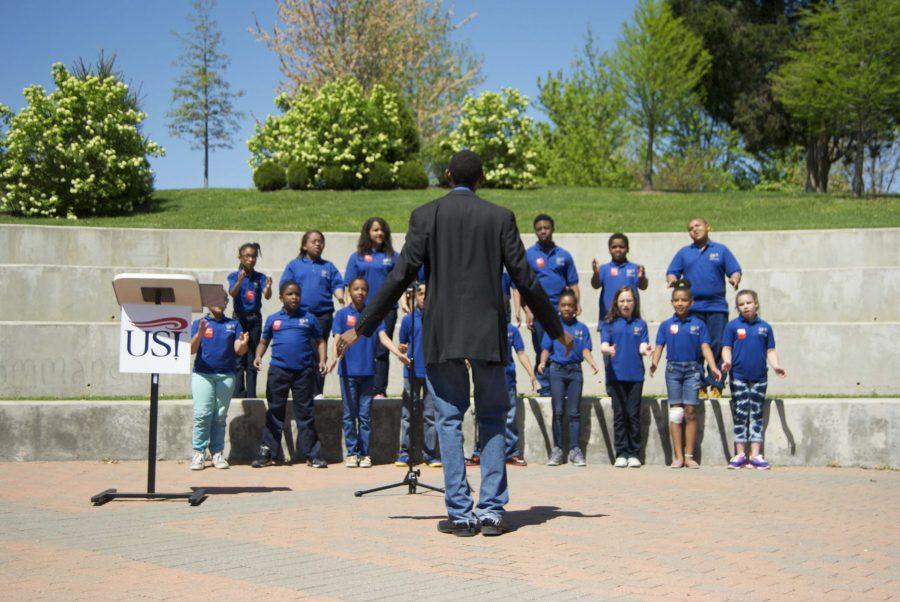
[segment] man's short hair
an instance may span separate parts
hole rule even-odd
[[[462,149],[451,156],[448,166],[448,170],[453,184],[473,188],[478,185],[480,181],[484,176],[482,160],[476,153],[467,149]]]
[[[533,227],[536,227],[538,223],[542,221],[546,221],[550,223],[552,229],[555,229],[555,223],[552,217],[543,213],[536,216],[533,221]]]

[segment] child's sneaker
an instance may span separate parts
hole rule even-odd
[[[407,452],[401,452],[398,456],[394,463],[397,467],[406,467],[409,463],[409,456]]]
[[[643,465],[637,457],[629,457],[627,460],[627,466],[630,468],[639,468]]]
[[[722,390],[716,387],[711,387],[709,391],[709,399],[720,399],[722,396]]]
[[[552,451],[549,459],[547,463],[548,466],[557,466],[563,463],[563,450],[555,446]]]
[[[359,464],[358,457],[355,455],[350,455],[346,457],[345,466],[349,468],[356,468]]]
[[[762,455],[758,455],[750,458],[750,464],[758,470],[770,470],[770,465]]]
[[[730,461],[728,467],[730,469],[742,469],[747,464],[747,460],[744,454],[741,453],[734,456]]]
[[[217,469],[228,469],[229,465],[222,452],[218,452],[212,455],[212,465]]]
[[[195,452],[192,458],[190,466],[190,470],[203,470],[205,467],[205,458],[203,452]]]
[[[572,464],[577,467],[582,467],[586,466],[586,463],[584,455],[582,451],[578,446],[570,451],[568,458],[568,461]]]
[[[614,467],[621,468],[626,468],[628,465],[628,460],[623,456],[621,456],[615,459]]]
[[[443,465],[441,460],[437,458],[430,458],[426,460],[426,462],[427,466],[431,468],[442,468]]]
[[[701,387],[699,390],[698,394],[698,398],[702,400],[708,399],[709,398],[708,389],[707,387]]]
[[[372,466],[372,461],[370,457],[368,456],[364,456],[359,462],[359,467],[366,468],[371,468]]]

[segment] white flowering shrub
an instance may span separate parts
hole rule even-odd
[[[114,77],[75,77],[60,62],[52,66],[52,75],[57,89],[48,95],[40,85],[29,86],[22,92],[28,104],[11,119],[8,131],[0,146],[3,150],[0,209],[19,215],[64,216],[72,218],[85,215],[129,212],[148,199],[152,191],[153,177],[147,157],[164,155],[163,149],[142,135],[138,127],[146,117],[129,98],[128,86]]]
[[[355,183],[355,187],[362,187],[372,166],[377,161],[388,162],[394,174],[401,163],[418,152],[418,136],[411,116],[396,94],[377,84],[367,93],[354,78],[345,78],[330,82],[316,91],[302,86],[293,96],[280,95],[275,102],[284,112],[280,115],[268,115],[263,123],[257,125],[255,133],[247,142],[251,155],[249,166],[254,169],[265,161],[273,161],[285,167],[297,162],[307,166],[310,184],[322,186],[325,168],[336,166],[346,173],[348,183]]]
[[[515,88],[503,88],[501,93],[485,92],[476,97],[467,96],[463,103],[459,122],[456,128],[442,143],[442,148],[447,154],[466,148],[478,154],[483,162],[487,186],[502,188],[527,188],[536,186],[537,162],[537,142],[534,123],[526,114],[529,99]]]

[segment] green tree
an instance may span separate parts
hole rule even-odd
[[[548,182],[555,184],[585,186],[628,186],[632,181],[622,152],[627,124],[622,115],[625,105],[624,97],[615,83],[607,57],[597,49],[592,32],[588,29],[580,55],[574,61],[571,73],[568,77],[561,71],[538,80],[539,93],[538,101],[551,122],[538,124],[542,142],[543,161]]]
[[[613,59],[628,105],[627,114],[634,124],[645,136],[645,157],[643,169],[643,189],[650,190],[653,186],[653,172],[654,150],[661,136],[666,133],[679,113],[699,103],[700,97],[699,83],[710,67],[711,56],[703,47],[702,39],[685,26],[682,19],[674,17],[669,6],[660,0],[641,0],[634,14],[634,22],[625,24]]]
[[[831,4],[824,4],[803,14],[801,24],[806,33],[797,48],[788,51],[788,60],[772,75],[776,97],[815,134],[835,129],[852,137],[853,172],[852,187],[855,195],[860,196],[864,193],[864,164],[865,150],[872,140],[893,133],[900,111],[900,45],[897,41],[897,33],[900,29],[900,0],[847,0]]]
[[[182,71],[172,92],[173,110],[168,113],[170,134],[187,139],[195,150],[202,149],[204,153],[203,176],[203,187],[208,187],[210,150],[218,148],[232,148],[233,136],[239,126],[239,120],[244,117],[243,113],[235,110],[233,101],[243,95],[243,91],[232,92],[230,84],[225,80],[225,72],[229,63],[228,57],[222,50],[223,38],[211,16],[216,0],[195,0],[193,4],[194,12],[190,18],[193,30],[187,34],[174,34],[181,42],[183,53],[175,63]]]

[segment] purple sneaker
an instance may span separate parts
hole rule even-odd
[[[750,464],[758,470],[770,470],[770,465],[762,455],[758,455],[750,458]]]
[[[738,454],[731,459],[728,466],[729,469],[741,469],[747,465],[747,460],[744,454]]]

